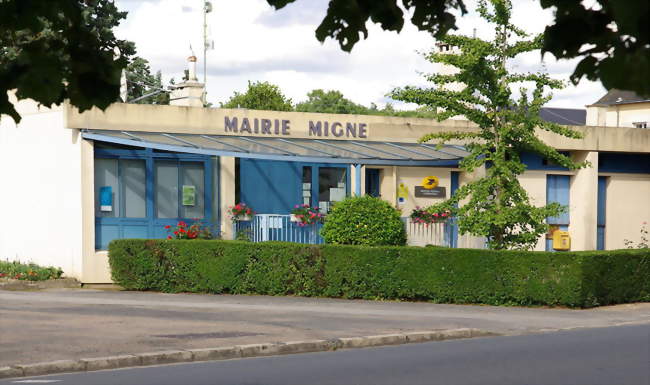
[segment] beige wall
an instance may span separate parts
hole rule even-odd
[[[34,102],[25,101],[18,104],[23,119],[18,126],[7,116],[0,117],[0,162],[2,173],[2,186],[0,190],[0,258],[60,267],[64,270],[66,276],[81,278],[83,249],[81,159],[83,140],[77,130],[63,129],[64,114],[60,109],[39,109]]]
[[[611,127],[634,127],[633,123],[638,122],[648,122],[650,125],[650,102],[642,102],[638,103],[633,103],[608,106],[588,106],[587,111],[587,125],[595,125]]]
[[[638,243],[640,239],[640,230],[643,222],[650,224],[650,175],[628,174],[615,174],[600,174],[609,177],[606,190],[606,218],[605,245],[606,249],[619,249],[625,247],[624,240],[628,239]],[[645,228],[650,230],[650,225]]]
[[[438,122],[428,119],[377,116],[261,111],[237,109],[224,109],[115,103],[104,112],[95,109],[81,113],[67,105],[65,111],[66,127],[102,130],[125,130],[176,133],[193,133],[223,135],[238,135],[234,133],[225,132],[225,116],[252,119],[285,119],[290,121],[290,135],[283,137],[304,138],[315,138],[309,135],[309,121],[321,121],[362,124],[367,124],[367,138],[356,140],[414,142],[423,135],[435,131],[473,131],[477,129],[471,122],[460,120],[452,120]],[[585,136],[581,139],[569,139],[550,132],[539,130],[536,134],[549,145],[562,150],[609,151],[650,153],[650,130],[622,127],[578,126],[573,128]],[[337,138],[330,135],[326,139],[346,140],[346,137]]]
[[[450,198],[451,180],[450,176],[451,168],[423,167],[397,167],[397,187],[400,183],[404,183],[408,188],[408,197],[405,204],[395,206],[402,210],[402,216],[409,216],[412,210],[416,207],[427,207],[444,201],[444,198],[427,198],[415,197],[415,186],[422,186],[422,180],[428,176],[435,176],[439,178],[439,187],[445,187],[446,191],[446,198]]]
[[[229,207],[236,204],[235,199],[235,157],[220,157],[219,161],[220,169],[220,193],[219,191],[220,196],[221,230],[223,239],[233,239],[233,224],[228,214]]]
[[[570,185],[570,223],[569,230],[571,238],[571,250],[593,250],[597,248],[596,239],[597,224],[598,170],[598,152],[575,151],[571,154],[574,162],[589,162],[591,166],[577,170],[571,178]]]
[[[456,130],[464,131],[472,129],[475,125],[465,120],[460,121],[452,120],[439,123],[430,119],[407,118],[379,116],[267,111],[239,109],[224,109],[115,103],[103,112],[97,108],[81,113],[67,105],[66,112],[66,126],[70,128],[82,128],[100,130],[117,130],[180,133],[194,133],[218,135],[239,135],[241,134],[225,131],[225,117],[231,119],[236,117],[240,123],[246,117],[252,126],[254,119],[289,120],[289,135],[272,135],[273,137],[342,140],[397,140],[401,142],[414,142],[423,135],[435,129]],[[367,125],[367,138],[353,138],[328,136],[316,137],[309,134],[309,121],[315,122],[342,123],[363,124]],[[257,133],[248,136],[270,136]]]

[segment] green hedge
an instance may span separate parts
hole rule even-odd
[[[114,240],[108,247],[113,280],[126,289],[171,292],[187,292],[319,296],[350,298],[420,300],[442,303],[467,303],[585,307],[650,300],[650,250],[628,250],[555,253],[442,248],[338,246],[332,245],[306,245],[276,242],[258,243],[212,240],[131,240]]]

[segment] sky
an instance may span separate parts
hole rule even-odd
[[[315,38],[314,32],[326,12],[328,0],[299,0],[277,11],[264,0],[212,0],[213,12],[208,14],[209,35],[214,43],[214,49],[207,52],[207,99],[215,105],[228,100],[235,91],[244,92],[249,81],[267,81],[277,85],[295,103],[305,100],[308,92],[314,89],[338,90],[354,102],[367,105],[374,102],[382,108],[388,101],[401,109],[416,107],[389,100],[386,96],[393,88],[409,85],[428,86],[421,74],[435,72],[437,66],[425,60],[420,53],[431,51],[435,41],[429,33],[419,31],[407,21],[401,33],[383,31],[373,23],[368,25],[369,37],[357,43],[351,53],[342,52],[336,41],[329,39],[322,44]],[[202,0],[115,0],[118,7],[129,14],[115,32],[118,37],[135,42],[138,55],[148,60],[153,72],[160,70],[166,82],[173,77],[178,81],[182,76],[193,46],[197,58],[199,80],[203,80],[203,62],[202,41],[203,31]],[[553,99],[546,106],[568,108],[581,108],[599,99],[606,91],[599,83],[582,80],[578,86],[568,85],[564,90],[554,90]],[[567,82],[577,60],[558,61],[549,53],[542,59],[540,52],[533,52],[519,58],[510,66],[517,71],[544,69],[553,77]],[[513,0],[513,22],[531,33],[540,33],[552,20],[552,10],[542,10],[538,0]],[[458,33],[470,35],[475,27],[478,36],[490,36],[491,28],[473,12],[474,0],[466,1],[471,12],[457,19]]]

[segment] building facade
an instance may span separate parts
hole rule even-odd
[[[368,194],[381,197],[397,207],[406,218],[415,206],[428,206],[449,197],[457,187],[483,174],[483,169],[469,175],[458,168],[458,162],[466,153],[460,143],[439,149],[416,143],[423,134],[438,131],[477,129],[465,120],[436,121],[412,118],[220,109],[116,103],[103,112],[95,109],[81,113],[68,105],[47,109],[26,100],[16,104],[23,118],[17,126],[9,117],[0,119],[0,159],[5,183],[0,190],[0,258],[62,267],[66,274],[87,283],[110,283],[106,245],[117,238],[165,238],[165,225],[175,225],[178,220],[200,220],[227,239],[234,237],[233,223],[227,214],[229,207],[243,200],[260,215],[287,216],[294,204],[305,203],[327,210],[337,201],[353,194]],[[626,239],[638,241],[642,223],[650,221],[650,129],[589,125],[574,127],[585,135],[583,139],[567,139],[548,132],[538,132],[540,138],[579,161],[588,160],[592,167],[574,171],[563,169],[531,154],[524,157],[528,169],[519,179],[535,203],[559,202],[570,207],[567,214],[548,221],[571,234],[571,250],[612,249],[624,248]],[[436,196],[424,196],[417,191],[424,177],[437,176],[441,193]],[[479,247],[481,241],[452,232],[445,235],[452,247]],[[551,249],[548,239],[541,237],[535,249]],[[287,224],[267,224],[268,228],[278,229]]]

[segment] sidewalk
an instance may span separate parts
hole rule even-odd
[[[97,357],[168,350],[206,348],[268,342],[340,338],[418,331],[470,328],[501,334],[525,334],[583,327],[601,327],[628,324],[650,323],[650,303],[634,304],[583,310],[456,305],[328,299],[318,298],[214,295],[170,294],[131,292],[113,292],[83,289],[69,289],[38,292],[0,292],[0,366],[89,357]]]

